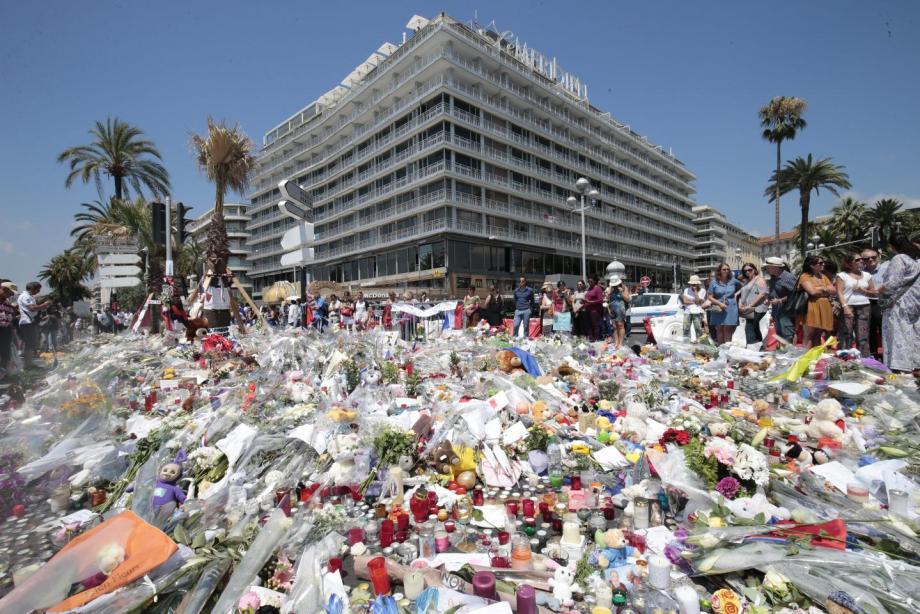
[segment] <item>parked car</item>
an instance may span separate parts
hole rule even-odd
[[[682,308],[678,294],[670,293],[648,293],[640,295],[633,295],[627,310],[627,316],[630,326],[630,333],[637,330],[642,331],[644,327],[643,320],[648,317],[672,316],[681,313]]]

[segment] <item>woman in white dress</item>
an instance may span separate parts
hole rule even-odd
[[[357,330],[367,330],[368,318],[369,313],[367,308],[367,304],[364,298],[363,292],[358,292],[356,300],[354,304],[354,322]]]

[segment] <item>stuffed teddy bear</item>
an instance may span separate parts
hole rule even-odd
[[[575,566],[573,562],[568,566],[560,566],[555,569],[554,577],[549,580],[549,584],[553,591],[553,596],[559,601],[561,605],[571,605],[574,591],[578,590],[578,586],[575,582]]]
[[[818,403],[814,411],[814,416],[812,420],[808,425],[806,429],[807,434],[812,438],[816,440],[823,438],[838,441],[844,439],[844,432],[840,426],[843,422],[844,415],[841,404],[836,399],[825,399]]]
[[[622,530],[612,528],[603,533],[603,549],[598,557],[598,565],[603,569],[620,566],[626,562],[628,553],[627,541]]]
[[[500,370],[508,374],[524,371],[521,360],[515,353],[509,350],[501,350],[496,353],[496,359]]]
[[[335,485],[340,486],[349,484],[353,477],[355,462],[355,454],[359,446],[359,439],[357,434],[353,433],[348,433],[335,436],[329,446],[329,453],[335,461],[329,470],[331,476]]]
[[[430,456],[429,463],[434,470],[439,474],[452,475],[455,467],[459,465],[460,458],[453,449],[450,441],[446,440],[440,443],[432,452]]]
[[[630,440],[638,443],[643,441],[647,432],[647,428],[646,419],[650,412],[644,403],[637,401],[629,401],[626,406],[626,416],[620,419],[616,422],[615,429],[620,435],[624,436]]]
[[[288,373],[286,388],[291,401],[295,403],[302,403],[308,401],[311,391],[310,387],[304,380],[304,375],[302,371],[298,370]]]
[[[371,387],[377,387],[382,381],[382,372],[375,367],[370,367],[361,372],[360,378],[362,386]]]

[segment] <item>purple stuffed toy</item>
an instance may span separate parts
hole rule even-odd
[[[180,505],[186,501],[186,493],[176,483],[182,476],[182,463],[186,458],[184,450],[180,450],[177,454],[173,462],[163,465],[160,469],[154,491],[153,500],[153,505],[156,510],[169,503],[173,503]]]

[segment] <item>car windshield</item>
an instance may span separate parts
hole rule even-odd
[[[649,307],[662,306],[667,304],[670,296],[666,294],[644,294],[633,298],[631,302],[631,307]]]

